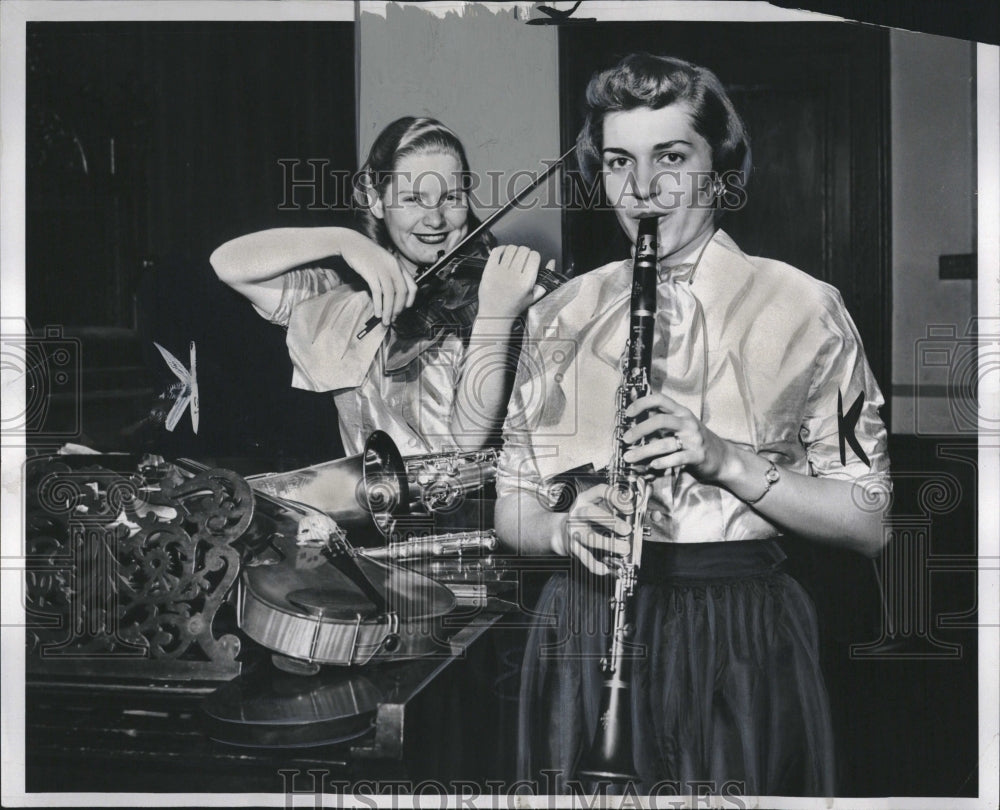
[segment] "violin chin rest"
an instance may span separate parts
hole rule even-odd
[[[317,663],[294,658],[278,653],[272,653],[271,658],[273,665],[278,669],[284,672],[299,676],[311,676],[320,672],[320,665]]]
[[[292,591],[286,595],[288,602],[318,619],[327,619],[345,621],[363,620],[372,618],[378,615],[374,605],[367,603],[362,604],[358,593],[341,588],[308,588]]]

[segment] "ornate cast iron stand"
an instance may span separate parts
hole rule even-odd
[[[29,672],[47,676],[138,678],[161,680],[227,680],[241,671],[236,658],[240,648],[233,617],[226,598],[240,570],[240,554],[234,544],[251,525],[255,502],[249,485],[233,471],[214,469],[192,475],[156,458],[145,460],[124,473],[130,459],[123,456],[52,456],[28,460],[26,471],[27,514],[25,599]]]

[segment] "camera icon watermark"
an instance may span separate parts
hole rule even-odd
[[[82,423],[82,387],[81,344],[79,339],[65,336],[61,326],[47,326],[39,333],[32,333],[25,320],[4,317],[0,334],[0,387],[4,405],[0,423],[0,438],[27,438],[42,442],[61,442],[80,436]]]
[[[486,333],[470,340],[463,370],[467,400],[455,402],[456,417],[450,427],[455,435],[488,432],[499,428],[496,403],[490,404],[491,390],[512,387],[511,397],[516,406],[516,412],[507,411],[507,418],[514,429],[531,431],[540,436],[559,436],[574,435],[581,417],[578,398],[587,396],[579,391],[575,359],[577,350],[577,341],[551,336],[524,338],[520,343],[519,352],[510,349],[502,332],[490,334],[487,328]],[[426,436],[440,435],[440,391],[422,378],[412,418],[420,433]],[[427,367],[441,367],[439,379],[450,379],[453,360],[444,354],[429,354],[424,361]],[[497,344],[498,335],[505,342]],[[560,418],[553,418],[556,408]]]
[[[851,659],[916,660],[961,659],[965,653],[963,645],[939,636],[937,632],[952,629],[970,629],[983,626],[978,609],[978,588],[973,589],[971,606],[956,611],[934,594],[938,578],[957,574],[972,575],[974,582],[980,572],[996,570],[996,557],[978,555],[976,550],[962,552],[955,549],[954,538],[940,530],[950,524],[939,521],[967,504],[971,494],[958,473],[941,470],[901,470],[893,473],[897,489],[916,495],[916,510],[911,503],[905,512],[895,509],[884,521],[883,530],[886,541],[879,559],[873,562],[882,602],[881,630],[878,639],[850,646]],[[974,460],[962,452],[962,444],[938,448],[938,458],[966,462]]]
[[[926,335],[916,341],[914,357],[915,366],[914,429],[916,435],[1000,435],[1000,418],[981,406],[1000,389],[1000,318],[971,318],[963,330],[957,324],[932,324],[927,326]]]

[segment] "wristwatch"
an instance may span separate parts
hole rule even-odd
[[[770,460],[768,469],[765,474],[765,479],[766,485],[764,490],[758,497],[751,499],[745,499],[745,503],[749,505],[755,504],[768,494],[774,484],[780,480],[780,474],[778,469],[774,462]]]

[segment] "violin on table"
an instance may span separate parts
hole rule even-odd
[[[267,542],[244,567],[238,602],[238,622],[246,634],[278,655],[274,663],[287,671],[315,672],[321,664],[361,666],[369,662],[413,658],[448,649],[440,620],[455,608],[455,596],[448,587],[398,563],[428,556],[472,555],[495,550],[496,537],[491,528],[454,526],[467,495],[491,483],[495,476],[496,450],[429,454],[403,458],[389,435],[377,430],[370,435],[361,454],[294,471],[248,477],[261,508],[272,513],[276,525]],[[482,524],[483,515],[470,516]]]
[[[497,542],[492,530],[429,535],[419,525],[435,509],[452,510],[465,494],[493,480],[496,451],[402,457],[389,435],[377,431],[368,438],[363,454],[294,471],[247,477],[256,501],[254,554],[244,564],[237,594],[237,622],[245,634],[271,651],[271,667],[265,662],[211,694],[203,705],[212,738],[231,744],[256,747],[300,747],[341,743],[369,732],[385,692],[386,664],[428,656],[453,654],[451,638],[456,628],[443,621],[459,607],[471,604],[462,591],[438,583],[435,571],[417,571],[399,564],[401,560],[428,557],[438,564],[441,555],[482,553],[492,550]]]
[[[357,666],[376,660],[397,660],[422,656],[442,649],[441,619],[454,608],[455,598],[445,586],[392,562],[372,559],[358,549],[364,543],[377,543],[391,517],[408,509],[409,499],[405,467],[393,442],[385,433],[374,432],[361,455],[302,470],[248,478],[259,504],[273,522],[273,532],[244,567],[237,599],[239,626],[248,636],[279,655],[273,657],[276,666],[290,672],[315,673],[321,664]]]

